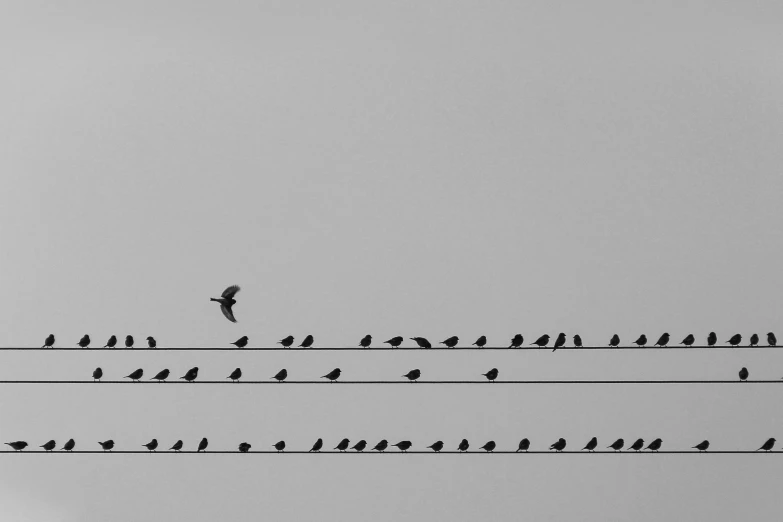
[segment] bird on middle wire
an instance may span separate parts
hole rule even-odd
[[[286,379],[288,374],[286,369],[282,369],[274,376],[272,378],[277,380],[278,382],[282,382]]]
[[[494,368],[487,372],[487,373],[483,374],[487,379],[490,382],[494,382],[495,380],[498,376],[498,368]]]
[[[663,333],[660,337],[654,346],[666,347],[666,346],[669,342],[670,337],[668,333]]]
[[[429,449],[431,449],[435,452],[439,452],[443,449],[444,445],[443,441],[438,441],[427,447]]]
[[[452,336],[439,343],[443,344],[449,348],[453,348],[457,346],[459,339],[457,336]]]
[[[283,347],[288,348],[294,343],[294,336],[290,335],[286,337],[277,342],[277,344],[281,344]]]
[[[361,440],[355,444],[351,449],[353,449],[358,452],[363,452],[367,445],[367,443],[365,440]]]
[[[133,382],[139,382],[139,381],[143,375],[143,369],[139,368],[123,378],[131,378]]]
[[[384,344],[388,344],[393,348],[398,348],[404,340],[402,336],[395,336],[384,342]]]
[[[308,348],[312,346],[314,342],[314,338],[313,336],[308,334],[303,341],[299,346],[301,348]]]
[[[335,369],[323,376],[320,377],[323,378],[327,378],[330,382],[334,382],[340,377],[341,373],[341,372],[340,368],[335,368]]]
[[[509,348],[520,348],[524,342],[524,338],[521,334],[517,334],[511,339]]]
[[[115,347],[117,343],[117,339],[116,335],[112,335],[108,340],[104,348],[113,348]]]
[[[592,437],[590,440],[582,450],[586,450],[589,452],[593,452],[594,450],[597,446],[597,437]]]
[[[421,373],[419,369],[415,369],[411,370],[406,374],[402,376],[408,378],[410,382],[415,382],[421,375]]]
[[[49,334],[45,340],[45,342],[42,348],[52,348],[55,342],[55,338],[54,334]]]
[[[274,448],[279,452],[283,452],[286,446],[285,441],[283,441],[281,440],[273,445]]]
[[[238,382],[242,375],[242,372],[240,368],[236,368],[227,378],[232,380],[232,382]]]
[[[414,341],[415,341],[420,348],[432,348],[431,344],[426,338],[420,337],[414,337],[410,339]]]
[[[49,441],[43,445],[39,446],[39,447],[43,448],[46,452],[52,451],[56,446],[56,444],[55,440],[51,440]]]
[[[158,443],[157,439],[153,438],[149,443],[142,445],[145,447],[151,452],[156,451],[157,446],[158,448]]]
[[[412,445],[411,441],[404,440],[399,442],[395,444],[392,445],[399,448],[398,449],[402,452],[407,452],[407,451]]]
[[[559,438],[558,441],[551,445],[549,449],[551,450],[553,449],[557,452],[562,452],[563,448],[564,450],[566,446],[566,440],[563,438]]]
[[[681,342],[680,344],[689,347],[693,345],[695,341],[695,337],[691,334],[688,334]]]
[[[662,444],[662,439],[658,438],[657,438],[649,444],[646,449],[648,449],[654,452],[657,452],[660,448]]]
[[[486,345],[487,341],[487,340],[486,336],[482,335],[471,345],[473,346],[477,346],[478,348],[482,348]]]
[[[234,345],[238,348],[243,348],[247,346],[249,340],[248,336],[242,336],[234,342],[230,343]]]
[[[200,442],[198,446],[197,453],[200,452],[205,451],[208,445],[208,440],[205,436]]]
[[[315,443],[309,452],[320,452],[320,451],[323,446],[323,442],[322,438],[319,438]]]
[[[170,449],[171,450],[175,450],[173,451],[178,452],[182,449],[183,445],[183,441],[182,440],[178,440]]]
[[[159,372],[153,377],[149,380],[157,380],[158,382],[162,382],[166,380],[169,376],[170,374],[170,370],[168,369],[164,369]]]
[[[90,338],[88,334],[85,334],[80,340],[77,344],[82,348],[87,348],[91,342]]]
[[[647,343],[647,339],[645,334],[643,334],[633,343],[636,344],[639,348],[644,347]]]
[[[620,343],[620,339],[618,334],[614,334],[610,340],[609,345],[611,347],[618,347]]]
[[[643,448],[644,444],[644,440],[640,438],[639,438],[629,447],[628,451],[639,451]]]
[[[339,450],[337,451],[343,452],[347,450],[350,444],[350,443],[349,439],[345,438],[340,441],[340,442],[334,449]]]
[[[615,451],[619,451],[623,448],[624,444],[624,440],[621,438],[619,439],[618,439],[613,443],[609,446],[606,448],[610,448]]]
[[[363,337],[360,341],[359,345],[363,348],[369,348],[371,344],[372,340],[372,336],[368,334]]]
[[[148,341],[148,347],[152,349],[153,349],[157,347],[157,343],[155,339],[151,336],[149,336],[145,339]]]
[[[740,381],[745,381],[747,380],[749,376],[749,371],[744,366],[739,372],[738,377],[739,375]]]
[[[541,336],[534,342],[530,344],[532,345],[530,346],[534,345],[538,346],[540,348],[546,347],[549,342],[550,338],[549,334],[545,334]]]
[[[469,448],[469,443],[467,439],[462,439],[457,449],[458,451],[462,452],[466,452]]]
[[[558,336],[556,340],[552,351],[554,352],[559,348],[564,346],[566,342],[566,334],[561,332]]]
[[[490,440],[484,445],[479,449],[483,449],[487,452],[493,452],[496,446],[496,445],[495,441]]]
[[[763,451],[767,452],[773,449],[776,439],[774,438],[769,438],[760,448],[755,451]]]
[[[187,371],[185,375],[179,378],[179,379],[183,379],[187,381],[188,382],[192,382],[197,378],[199,369],[198,367],[194,367]]]
[[[92,375],[94,380],[95,381],[100,381],[103,375],[103,370],[99,367],[94,370],[94,371]]]
[[[710,445],[709,440],[705,440],[700,443],[693,447],[693,448],[698,450],[700,452],[706,452]]]
[[[775,334],[773,332],[769,332],[767,335],[767,339],[769,347],[770,346],[776,346],[777,342]]]
[[[522,451],[527,452],[530,446],[530,442],[528,438],[523,438],[520,442],[518,446],[517,452]]]
[[[107,451],[111,451],[115,445],[114,441],[112,439],[102,442],[98,442],[101,446],[104,452]]]
[[[127,335],[125,340],[125,344],[126,348],[133,348],[134,343],[134,339],[131,335]]]
[[[741,342],[742,336],[739,334],[734,334],[727,342],[727,343],[734,347],[738,346]]]
[[[386,439],[382,439],[379,443],[377,443],[373,449],[375,451],[383,452],[387,449],[388,445],[388,443]]]
[[[753,333],[750,338],[749,345],[751,347],[755,347],[757,346],[759,342],[759,338],[758,334]]]

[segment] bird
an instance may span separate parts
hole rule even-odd
[[[736,334],[730,338],[730,339],[726,342],[732,346],[736,346],[740,344],[742,337],[740,334]]]
[[[225,289],[220,298],[210,298],[210,301],[219,302],[221,311],[226,318],[233,323],[237,322],[233,314],[232,308],[236,301],[233,297],[240,291],[240,287],[236,285],[232,285]]]
[[[548,334],[545,334],[541,336],[533,343],[530,344],[532,345],[536,345],[540,348],[544,347],[548,344],[550,337]]]
[[[483,449],[487,452],[491,452],[495,449],[496,445],[495,441],[490,440],[483,446],[479,449]]]
[[[243,442],[239,444],[238,448],[239,452],[247,453],[250,450],[251,446],[248,442]]]
[[[82,348],[87,348],[89,345],[91,341],[89,335],[85,334],[80,340],[77,345],[81,347]]]
[[[238,348],[243,348],[247,346],[249,339],[247,336],[242,336],[234,342],[230,343],[234,345]]]
[[[444,444],[442,441],[438,441],[427,447],[428,449],[432,449],[435,452],[440,452],[444,446]]]
[[[282,369],[273,377],[271,378],[278,380],[278,382],[282,382],[286,379],[288,374],[286,369]]]
[[[148,347],[151,348],[155,348],[157,347],[157,343],[155,339],[153,337],[149,336],[146,339],[148,343]]]
[[[573,342],[575,347],[582,347],[583,345],[582,340],[580,335],[574,335],[573,338]]]
[[[318,438],[309,452],[319,452],[323,446],[323,442],[322,438]]]
[[[49,348],[53,347],[55,341],[55,337],[54,334],[49,334],[45,340],[45,342],[42,348]]]
[[[169,369],[164,369],[159,372],[153,377],[149,380],[156,380],[160,382],[164,381],[169,377],[170,373]]]
[[[478,348],[482,348],[486,345],[487,341],[487,340],[486,336],[482,335],[471,345],[473,346],[477,346]]]
[[[102,442],[98,442],[101,446],[104,452],[105,451],[110,451],[113,449],[114,445],[114,441],[112,439]]]
[[[656,452],[659,450],[662,444],[662,439],[658,438],[657,438],[649,444],[646,449]]]
[[[741,381],[745,381],[748,379],[749,375],[747,368],[743,367],[739,372],[739,377]]]
[[[498,372],[497,368],[494,368],[484,374],[481,375],[483,375],[487,378],[489,382],[493,382],[498,376]]]
[[[182,440],[178,440],[170,449],[170,450],[174,450],[175,452],[179,452],[183,446],[183,442]]]
[[[52,451],[56,446],[56,442],[53,440],[49,441],[43,445],[39,446],[40,447],[44,449],[46,451]]]
[[[420,348],[430,348],[432,347],[430,343],[426,338],[420,337],[415,337],[410,340],[414,340]]]
[[[561,452],[566,446],[566,440],[562,438],[559,438],[558,441],[551,445],[549,449],[555,449],[556,452]]]
[[[637,451],[637,452],[643,448],[644,444],[644,440],[640,438],[639,438],[629,447],[628,451],[632,450]]]
[[[642,334],[634,343],[639,347],[643,347],[647,344],[647,340],[646,335]]]
[[[590,439],[590,440],[582,450],[587,450],[588,452],[592,452],[597,446],[597,437],[594,437]]]
[[[558,336],[556,340],[553,348],[553,352],[557,350],[556,349],[564,346],[566,342],[566,334],[561,332]]]
[[[193,381],[197,378],[198,374],[198,367],[194,367],[187,371],[185,375],[179,378],[180,379],[184,379],[189,382]]]
[[[618,439],[614,442],[614,443],[607,447],[612,449],[616,451],[618,451],[622,449],[624,445],[624,441],[622,438]]]
[[[279,452],[283,452],[285,448],[285,442],[281,440],[273,445],[274,448]]]
[[[717,342],[717,336],[715,332],[710,332],[707,339],[708,346],[710,347],[714,346]]]
[[[524,342],[524,338],[521,334],[517,334],[511,339],[509,348],[520,348]]]
[[[706,451],[709,447],[710,444],[708,440],[705,440],[693,447],[695,449],[699,450],[700,452],[702,451]]]
[[[373,450],[381,452],[384,452],[388,446],[388,443],[386,439],[384,439],[377,443],[373,449]]]
[[[67,451],[72,451],[75,446],[75,442],[74,439],[69,439],[64,445],[62,449],[62,450]]]
[[[291,334],[283,339],[279,340],[277,344],[281,344],[283,347],[288,348],[294,343],[294,338]]]
[[[467,451],[469,448],[469,443],[467,439],[462,439],[458,447],[458,451],[463,452]]]
[[[101,377],[103,376],[103,372],[101,368],[99,367],[95,369],[92,375],[93,375],[94,381],[100,381]]]
[[[153,438],[149,443],[142,445],[147,448],[149,452],[155,451],[158,446],[158,442],[157,439]]]
[[[402,376],[409,379],[409,381],[413,382],[417,380],[421,375],[421,373],[419,369],[414,369]]]
[[[340,442],[334,449],[344,452],[348,448],[350,443],[349,439],[345,438],[340,441]]]
[[[205,451],[208,445],[208,440],[205,436],[200,442],[198,446],[197,452]]]
[[[312,346],[314,341],[314,337],[311,335],[307,335],[303,341],[299,346],[301,348],[308,348]]]
[[[370,347],[372,340],[372,336],[368,334],[363,337],[360,341],[359,346],[366,348]]]
[[[330,382],[333,382],[337,380],[340,376],[341,372],[340,368],[336,368],[324,376],[321,376],[321,378],[325,378],[329,379]]]
[[[143,369],[139,368],[127,376],[123,377],[126,378],[131,378],[133,382],[138,382],[141,378],[143,375]]]
[[[757,346],[759,341],[759,336],[755,333],[751,335],[750,339],[749,343],[750,342],[749,346],[753,347]]]
[[[771,332],[770,331],[767,335],[767,339],[769,347],[770,346],[776,346],[777,342],[775,334]]]
[[[695,338],[692,334],[688,334],[680,343],[681,345],[690,346],[695,342]]]
[[[654,346],[658,346],[665,347],[669,342],[670,337],[668,333],[665,333],[660,336],[658,340],[655,344]]]
[[[112,335],[108,340],[104,348],[113,348],[115,347],[117,343],[117,339],[116,335]]]
[[[11,447],[16,451],[20,451],[24,450],[24,448],[28,446],[28,443],[24,441],[17,441],[13,442],[5,443],[5,444],[10,446]]]
[[[233,382],[237,382],[241,377],[242,376],[242,372],[240,368],[236,368],[227,378],[232,380]]]
[[[134,343],[134,339],[131,335],[127,335],[125,340],[125,344],[126,348],[133,348]]]
[[[772,450],[777,439],[773,438],[769,438],[757,451],[761,451],[762,450],[766,452]]]
[[[611,347],[615,347],[619,346],[620,342],[620,337],[616,334],[614,334],[610,340],[609,346]]]
[[[523,451],[527,452],[530,446],[530,442],[528,438],[523,438],[520,442],[518,446],[517,452],[522,451]]]
[[[367,445],[367,442],[364,440],[360,440],[359,442],[354,445],[351,449],[353,449],[358,452],[363,452]]]
[[[443,344],[449,348],[453,348],[458,344],[459,340],[460,339],[456,336],[452,336],[439,343]]]
[[[384,344],[389,344],[392,348],[396,348],[400,346],[403,341],[404,340],[402,336],[395,336],[384,342]]]
[[[402,452],[406,452],[412,445],[413,444],[409,441],[405,440],[399,442],[395,444],[392,445],[399,448],[398,449]]]

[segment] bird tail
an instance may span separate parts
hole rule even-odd
[[[210,301],[220,302],[220,300],[215,298],[210,298]]]

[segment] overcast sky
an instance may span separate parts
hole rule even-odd
[[[530,342],[543,333],[579,333],[587,344],[605,344],[614,332],[628,342],[645,332],[653,341],[666,330],[677,343],[688,333],[750,336],[780,329],[783,126],[782,8],[779,2],[388,2],[78,1],[63,3],[10,1],[0,21],[0,291],[0,346],[38,346],[53,332],[59,346],[72,346],[87,332],[100,347],[110,335],[156,336],[160,346],[224,346],[246,334],[253,346],[269,346],[285,336],[314,334],[317,346],[350,346],[372,333],[376,345],[394,335],[424,336],[435,342],[455,334],[467,345],[483,334],[499,346],[519,332]],[[0,455],[0,519],[21,521],[272,520],[698,520],[774,519],[780,514],[780,455],[529,456],[25,455]],[[155,436],[166,449],[180,438],[190,450],[206,435],[212,449],[234,449],[243,440],[262,450],[283,439],[291,449],[308,449],[319,436],[332,448],[343,438],[413,442],[418,450],[440,439],[453,450],[464,436],[476,448],[491,439],[510,450],[525,436],[541,451],[562,436],[578,450],[594,435],[604,447],[617,438],[664,439],[664,449],[686,449],[707,438],[715,449],[756,449],[769,437],[783,438],[779,396],[772,385],[438,386],[132,386],[0,385],[0,441],[77,441],[77,449],[100,449],[96,442],[114,438],[118,449],[138,449]],[[495,366],[503,379],[731,379],[746,365],[753,379],[783,378],[781,355],[769,350],[697,352],[219,353],[2,352],[0,379],[87,379],[97,365],[113,380],[141,367],[150,375],[165,367],[177,376],[198,365],[203,379],[221,379],[240,366],[248,379],[266,379],[285,366],[292,379],[314,379],[339,366],[346,380],[393,379],[417,367],[425,379],[471,380]],[[241,286],[233,325],[208,300],[233,283]]]

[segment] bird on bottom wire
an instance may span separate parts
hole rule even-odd
[[[314,342],[314,337],[311,335],[307,335],[303,341],[299,346],[301,348],[308,348],[312,346]]]
[[[412,445],[413,444],[409,441],[405,440],[399,442],[395,444],[392,445],[396,447],[402,452],[407,452],[407,451]]]
[[[243,348],[247,346],[249,340],[248,336],[243,336],[238,339],[230,344],[234,345],[238,348]]]
[[[157,343],[155,339],[153,337],[149,336],[145,339],[148,341],[148,347],[152,349],[156,348],[157,347]]]
[[[748,379],[749,375],[747,368],[743,367],[739,372],[739,377],[740,381],[745,381]]]
[[[420,337],[414,337],[410,339],[414,341],[415,341],[420,348],[430,348],[432,347],[430,343],[426,338]]]
[[[238,448],[239,452],[247,453],[250,450],[251,446],[248,442],[243,442],[239,444]]]
[[[494,382],[496,378],[497,380],[498,374],[498,368],[494,368],[487,372],[487,373],[483,374],[487,379],[490,382]]]
[[[286,445],[284,441],[280,441],[276,443],[272,446],[279,452],[283,452],[286,446]]]
[[[363,452],[367,445],[367,442],[364,440],[360,440],[359,442],[354,445],[351,449],[353,449],[358,452]]]
[[[666,346],[669,342],[670,337],[668,333],[665,333],[661,335],[661,336],[658,340],[654,346],[666,347]]]
[[[482,335],[471,345],[473,346],[477,346],[478,348],[482,348],[486,345],[487,341],[487,340],[486,336]]]
[[[700,452],[704,452],[708,449],[710,444],[708,440],[703,441],[692,448],[699,450]]]
[[[431,449],[435,452],[439,452],[443,449],[444,445],[443,441],[438,441],[429,446],[426,448]]]
[[[341,372],[340,368],[335,368],[335,369],[323,376],[321,376],[321,378],[325,378],[329,380],[330,382],[334,382],[340,377],[341,373]]]
[[[198,446],[197,452],[205,451],[208,445],[208,440],[205,436],[200,442]]]
[[[511,339],[509,348],[520,348],[524,342],[524,338],[521,334],[517,334]]]
[[[372,340],[372,336],[368,334],[364,336],[361,340],[359,344],[362,348],[366,348],[370,347]]]
[[[384,439],[377,443],[373,449],[375,451],[383,452],[387,449],[388,445],[388,443],[386,439]]]
[[[280,340],[277,344],[281,344],[283,347],[288,348],[294,343],[294,337],[290,335]]]
[[[643,334],[633,343],[636,344],[639,348],[644,347],[647,343],[647,339],[645,334]]]
[[[566,334],[564,333],[560,333],[557,338],[556,340],[552,351],[554,352],[559,348],[563,347],[565,345],[566,341]]]
[[[158,448],[158,443],[157,439],[153,438],[149,443],[142,445],[145,447],[151,452],[156,451],[157,446]]]
[[[776,439],[774,438],[769,438],[757,451],[763,451],[767,452],[773,449]]]
[[[553,449],[557,452],[561,452],[566,446],[566,440],[563,438],[559,438],[558,441],[551,445],[549,449],[551,450]]]
[[[658,438],[657,438],[649,444],[646,449],[656,452],[659,450],[662,445],[662,439]]]
[[[707,343],[709,347],[714,347],[717,342],[717,336],[715,332],[710,332],[707,339]]]
[[[345,438],[340,441],[340,442],[334,449],[339,450],[337,451],[343,452],[347,450],[349,446],[350,442],[349,439]]]
[[[168,369],[164,369],[159,372],[153,377],[149,380],[157,380],[158,382],[162,382],[166,380],[169,376],[170,374],[170,370]]]
[[[549,343],[550,337],[548,334],[545,334],[541,336],[534,342],[530,344],[532,345],[530,346],[534,345],[538,346],[540,348],[547,347],[545,346]]]
[[[188,382],[192,382],[197,378],[199,369],[198,367],[194,367],[187,371],[185,375],[179,378],[179,379],[183,379],[187,381]]]
[[[68,452],[72,451],[75,446],[75,442],[74,439],[69,439],[64,445],[62,449],[63,450],[67,452]]]
[[[469,448],[469,443],[467,439],[463,439],[460,443],[457,448],[458,451],[463,452],[467,451]]]
[[[490,440],[484,445],[479,449],[484,449],[487,453],[494,451],[496,445],[495,441]]]
[[[238,382],[242,375],[242,372],[240,368],[236,368],[227,378],[232,380],[232,382]]]
[[[573,338],[573,342],[575,347],[581,348],[583,345],[582,340],[580,335],[574,335]]]
[[[310,452],[319,452],[323,446],[323,441],[320,437],[315,443],[311,449]]]
[[[94,380],[95,381],[100,381],[103,375],[103,370],[99,367],[94,370],[94,371],[92,375]]]
[[[107,451],[111,451],[115,445],[114,441],[112,439],[102,442],[98,442],[101,446],[104,452]]]
[[[173,451],[178,452],[182,449],[183,445],[183,441],[182,440],[178,440],[170,449],[171,450],[175,450]]]
[[[404,340],[402,336],[396,336],[384,342],[384,344],[388,344],[393,348],[398,348]]]
[[[45,340],[45,342],[42,348],[52,348],[55,342],[55,338],[54,334],[49,334]]]
[[[520,442],[518,446],[517,452],[522,451],[527,452],[530,446],[530,442],[528,438],[523,438]]]
[[[117,343],[117,339],[116,335],[112,335],[109,339],[104,347],[105,348],[113,348],[115,347]]]
[[[693,345],[695,341],[695,337],[691,334],[688,334],[681,342],[680,344],[683,345],[688,346],[688,347]]]
[[[43,445],[39,446],[39,447],[43,448],[46,452],[52,451],[56,446],[56,442],[53,440],[49,441]]]
[[[131,335],[127,335],[125,340],[125,344],[126,348],[133,348],[134,343],[134,339]]]
[[[414,370],[410,370],[407,374],[401,376],[407,378],[410,382],[414,382],[421,377],[421,373],[419,369],[412,369]]]
[[[594,450],[597,446],[597,437],[592,437],[590,440],[582,450],[586,450],[589,452],[593,452]]]
[[[25,449],[28,445],[28,443],[24,441],[16,441],[12,442],[4,443],[9,446],[16,451],[21,451]]]
[[[607,447],[612,449],[615,451],[619,451],[623,448],[624,444],[624,440],[622,438],[618,439],[614,442],[614,443]]]
[[[274,376],[272,378],[277,380],[278,382],[282,382],[286,379],[288,374],[286,369],[282,369]]]
[[[644,439],[638,438],[628,449],[628,451],[640,451],[643,447],[644,443]]]
[[[81,347],[82,348],[87,348],[89,345],[91,341],[89,335],[85,334],[80,340],[77,345]]]
[[[123,378],[131,378],[133,382],[139,382],[139,381],[143,375],[143,369],[139,368]]]
[[[457,346],[459,339],[457,336],[452,336],[439,343],[443,344],[449,348],[453,348]]]

